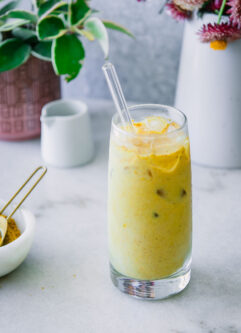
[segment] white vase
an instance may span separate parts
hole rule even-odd
[[[192,160],[199,164],[216,167],[236,168],[241,167],[241,40],[229,43],[226,50],[218,51],[211,49],[209,43],[201,43],[198,38],[197,32],[204,23],[213,22],[217,22],[217,15],[207,14],[201,19],[196,18],[186,22],[177,86],[175,106],[181,110],[188,116],[189,124]]]

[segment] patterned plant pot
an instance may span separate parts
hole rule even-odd
[[[52,64],[30,56],[30,58],[27,63],[16,69],[6,72],[0,73],[0,140],[16,141],[21,140],[25,140],[40,136],[40,116],[43,105],[53,100],[60,98],[60,81],[53,71]]]

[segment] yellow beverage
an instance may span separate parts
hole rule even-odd
[[[189,144],[186,129],[176,122],[158,115],[143,118],[134,124],[136,129],[135,135],[127,128],[116,125],[112,131],[110,143],[108,213],[108,226],[110,261],[115,270],[124,276],[142,280],[156,280],[164,278],[173,274],[182,268],[189,259],[191,251],[191,231],[192,227],[191,196],[191,174]]]

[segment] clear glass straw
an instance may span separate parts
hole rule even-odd
[[[133,125],[129,111],[127,105],[121,86],[114,66],[111,62],[106,62],[102,67],[102,69],[104,73],[106,79],[114,102],[117,110],[119,114],[121,121],[123,125],[129,124],[131,129],[134,131],[135,129]]]

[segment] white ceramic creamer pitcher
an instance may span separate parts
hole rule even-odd
[[[90,119],[86,104],[77,100],[56,100],[45,105],[42,110],[41,119],[41,150],[44,161],[50,165],[65,168],[72,167],[87,163],[92,159],[94,151],[93,139],[92,136],[90,123]]]

